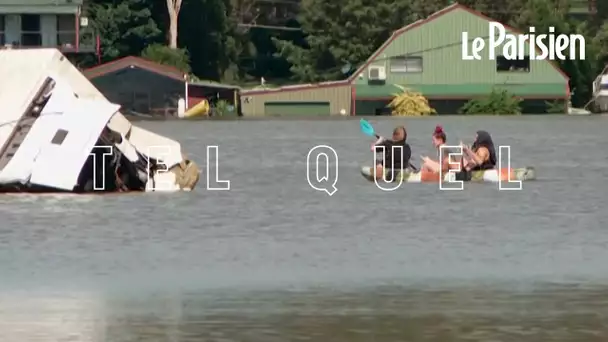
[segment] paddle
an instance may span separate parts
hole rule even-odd
[[[372,137],[380,138],[379,135],[375,134],[375,131],[372,125],[367,120],[363,119],[361,119],[360,122],[360,127],[362,132],[366,135]]]
[[[366,135],[371,137],[375,137],[379,139],[381,137],[377,134],[376,134],[374,129],[372,125],[368,121],[364,119],[360,119],[360,128],[362,132]],[[410,161],[409,163],[409,167],[413,169],[416,173],[418,170]]]

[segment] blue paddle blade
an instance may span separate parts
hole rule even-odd
[[[375,136],[375,132],[373,127],[367,120],[363,119],[361,119],[360,122],[360,128],[363,133],[368,136],[373,137]]]

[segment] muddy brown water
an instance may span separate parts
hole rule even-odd
[[[606,117],[542,117],[478,118],[371,119],[378,132],[388,134],[395,124],[407,123],[414,156],[433,153],[429,138],[437,122],[443,125],[451,142],[470,141],[477,129],[489,130],[498,145],[510,145],[513,166],[536,166],[539,181],[525,183],[522,191],[498,191],[496,184],[467,184],[465,191],[441,191],[433,184],[406,185],[393,192],[382,192],[358,175],[359,165],[371,163],[370,141],[360,133],[357,120],[315,121],[264,121],[138,122],[142,126],[181,141],[187,153],[204,166],[207,145],[219,145],[220,178],[231,180],[231,191],[206,191],[204,175],[198,189],[190,193],[107,196],[12,195],[0,196],[0,342],[77,341],[87,342],[168,341],[350,341],[608,341],[608,202]],[[306,154],[318,143],[333,146],[339,156],[338,192],[331,197],[310,188],[306,180]]]

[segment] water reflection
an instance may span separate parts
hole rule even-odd
[[[55,342],[72,341],[104,341],[105,321],[105,316],[104,300],[101,296],[91,293],[49,294],[34,294],[26,292],[3,292],[0,296],[0,340],[4,342],[26,342],[51,341]]]
[[[327,288],[296,291],[276,291],[182,293],[130,294],[97,296],[92,294],[55,295],[7,294],[0,298],[0,341],[80,341],[84,342],[171,341],[187,342],[194,341],[332,341],[336,342],[403,341],[605,341],[608,336],[608,288],[542,285],[517,288],[495,287],[432,288],[378,287],[345,291]]]

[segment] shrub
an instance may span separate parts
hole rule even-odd
[[[427,99],[420,93],[397,85],[400,88],[404,91],[399,94],[393,94],[394,97],[388,106],[391,110],[392,116],[422,116],[436,114],[436,111],[432,108],[430,106]]]
[[[563,114],[567,112],[567,109],[565,101],[561,100],[563,101],[555,100],[557,101],[545,101],[545,104],[547,108],[547,113],[554,114]]]
[[[482,98],[474,99],[469,100],[459,111],[462,114],[482,114],[505,115],[517,115],[521,114],[521,109],[520,104],[522,100],[514,96],[505,90],[493,90],[489,95]]]
[[[187,74],[191,72],[189,55],[186,49],[173,49],[167,46],[159,44],[154,44],[146,47],[142,53],[142,57],[160,64],[172,66]]]
[[[220,116],[218,117],[224,116],[228,114],[234,110],[233,106],[228,102],[224,100],[218,100],[214,107],[213,115],[216,116]]]

